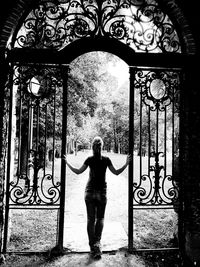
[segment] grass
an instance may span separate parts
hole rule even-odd
[[[10,238],[8,244],[8,251],[21,251],[25,252],[30,251],[45,251],[55,246],[56,245],[57,225],[57,210],[31,210],[25,209],[23,210],[11,210],[10,233]]]
[[[135,214],[134,219],[135,224],[134,225],[134,230],[135,228],[134,235],[135,247],[138,248],[146,248],[146,249],[150,248],[154,249],[161,248],[169,248],[177,246],[175,237],[177,226],[177,215],[171,210],[138,210],[133,213]]]
[[[10,238],[8,245],[8,250],[13,251],[45,251],[52,248],[56,245],[57,225],[57,210],[34,210],[27,209],[23,210],[11,210]],[[153,210],[134,210],[134,246],[137,248],[149,248],[170,247],[174,247],[173,239],[173,235],[177,222],[177,214],[172,210]],[[122,223],[126,232],[128,233],[128,178],[128,170],[126,169],[122,175],[116,177],[108,171],[107,176],[108,189],[109,199],[106,212],[106,220],[116,220]],[[66,201],[66,213],[69,218],[76,217],[77,220],[81,219],[85,220],[85,210],[83,198],[84,187],[88,177],[88,170],[82,175],[78,177],[67,168]],[[73,166],[80,167],[90,152],[80,152],[76,155],[68,155],[69,162],[73,163]],[[125,155],[113,154],[108,154],[116,168],[120,167],[125,163],[126,157]],[[55,175],[57,178],[60,171],[60,159],[57,159],[55,166]],[[52,170],[48,167],[50,172]]]

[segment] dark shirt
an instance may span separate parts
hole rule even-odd
[[[106,179],[106,168],[112,164],[110,159],[107,157],[101,156],[101,158],[97,158],[93,156],[91,156],[86,159],[84,163],[85,165],[89,166],[90,169],[89,174],[89,178],[86,187],[86,191],[91,191],[95,190],[102,191],[106,191],[107,186]]]

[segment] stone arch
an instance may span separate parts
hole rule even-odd
[[[183,12],[176,2],[175,0],[162,0],[162,3],[160,3],[166,11],[167,13],[170,17],[175,26],[176,30],[177,28],[178,33],[181,33],[181,36],[178,37],[181,39],[184,46],[183,49],[186,54],[195,54],[196,52],[196,47],[195,42],[192,35],[189,25],[185,17],[184,16]]]
[[[67,59],[67,63],[69,63],[75,58],[82,55],[82,54],[97,51],[107,52],[117,56],[124,61],[129,65],[131,65],[131,60],[130,60],[136,53],[129,47],[115,39],[107,38],[101,37],[103,38],[98,38],[94,39],[90,38],[86,39],[82,39],[75,41],[66,47],[62,50],[58,52],[59,54],[59,58],[64,58],[66,55]]]

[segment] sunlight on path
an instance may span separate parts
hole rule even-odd
[[[67,223],[65,228],[64,231],[64,246],[68,249],[73,252],[89,252],[88,238],[87,236],[86,227],[86,223]],[[102,240],[102,251],[110,251],[117,250],[120,248],[126,247],[128,242],[128,239],[123,227],[121,223],[119,222],[110,222],[106,221],[103,231]]]

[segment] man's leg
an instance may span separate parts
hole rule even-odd
[[[95,227],[95,236],[96,242],[100,242],[101,241],[102,233],[104,225],[104,217],[100,216],[97,215],[97,217]]]
[[[100,256],[101,254],[101,245],[100,240],[101,242],[102,233],[104,225],[104,218],[106,205],[107,201],[106,196],[104,193],[100,198],[98,202],[97,203],[97,215],[95,227],[95,249],[97,256]]]
[[[106,206],[107,202],[107,198],[105,193],[101,193],[98,199],[97,204],[96,222],[95,229],[95,233],[96,241],[99,242],[100,242],[104,225],[104,219]]]
[[[89,242],[90,249],[91,247],[91,250],[95,242],[95,217],[96,209],[95,204],[90,195],[88,194],[87,194],[85,199],[87,214],[87,230]]]

